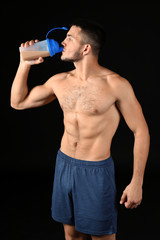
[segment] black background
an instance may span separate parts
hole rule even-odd
[[[160,198],[159,191],[159,170],[160,166],[159,159],[159,42],[159,13],[158,2],[134,2],[106,3],[99,1],[94,1],[42,2],[37,1],[21,3],[7,2],[1,5],[1,105],[1,137],[0,186],[1,192],[0,219],[1,239],[41,240],[64,239],[62,226],[52,220],[50,210],[55,159],[63,132],[63,115],[57,100],[44,107],[22,111],[13,110],[10,106],[10,90],[19,62],[19,54],[18,49],[21,43],[33,39],[44,40],[46,34],[51,28],[59,26],[66,26],[73,20],[78,17],[93,19],[101,23],[107,32],[108,41],[100,57],[100,64],[120,74],[130,82],[141,105],[150,130],[151,138],[151,148],[145,174],[143,200],[142,204],[135,210],[128,210],[118,204],[119,216],[117,240],[154,239],[158,238],[158,232],[159,202]],[[130,181],[132,173],[133,135],[122,119],[112,144],[112,154],[115,164],[117,188],[118,192],[117,197],[118,203],[123,190]],[[72,69],[72,64],[60,62],[60,53],[52,58],[46,58],[44,63],[37,66],[33,66],[30,73],[28,83],[30,88],[43,83],[54,74]]]

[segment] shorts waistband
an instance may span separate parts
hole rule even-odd
[[[111,156],[108,158],[104,160],[96,161],[92,161],[82,160],[74,158],[71,157],[67,155],[60,150],[58,150],[58,156],[63,159],[65,160],[69,163],[82,166],[97,167],[101,167],[99,166],[103,167],[104,165],[104,167],[109,164],[109,162],[113,161],[112,160],[112,156]]]

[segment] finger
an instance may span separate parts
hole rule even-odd
[[[45,61],[44,60],[42,57],[41,57],[39,57],[36,61],[35,59],[35,64],[39,64]]]
[[[131,209],[135,209],[136,207],[136,205],[135,204],[131,204],[129,208]]]
[[[134,202],[133,202],[132,206],[133,204],[133,208],[137,208],[141,203],[141,201],[136,202],[138,201]]]
[[[29,42],[30,47],[32,45],[34,45],[34,42],[36,41],[32,40]]]
[[[24,43],[21,43],[21,47],[24,47]]]
[[[24,47],[28,47],[29,45],[29,41],[27,41],[26,43],[25,41]]]
[[[138,203],[130,202],[129,201],[125,203],[125,207],[129,209],[134,209],[138,207],[140,205]]]
[[[130,206],[131,206],[129,201],[125,202],[124,204],[126,208],[130,208]]]
[[[137,203],[133,201],[129,200],[131,199],[126,199],[128,200],[125,202],[125,207],[129,209],[132,209],[136,207],[137,205]]]
[[[37,40],[36,38],[35,42],[39,42],[38,38]]]
[[[134,205],[134,208],[136,208],[141,204],[139,203],[138,203]]]
[[[40,58],[34,60],[30,60],[26,61],[28,65],[36,65],[44,62],[44,60],[41,56]]]
[[[127,196],[125,192],[124,191],[121,197],[120,204],[124,204],[122,203],[126,202],[127,198]]]
[[[137,204],[133,204],[132,206],[131,204],[131,209],[134,209],[138,207],[138,205]]]

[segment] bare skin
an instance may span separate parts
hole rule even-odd
[[[123,116],[128,126],[134,134],[134,164],[133,175],[130,183],[125,189],[120,200],[120,204],[124,204],[126,208],[135,208],[142,202],[142,189],[144,172],[149,150],[149,144],[150,140],[148,127],[146,122],[140,105],[136,98],[133,90],[128,81],[117,74],[103,67],[98,64],[98,56],[93,55],[91,44],[82,44],[81,39],[81,29],[75,26],[72,26],[63,42],[64,49],[62,53],[61,59],[74,62],[75,68],[73,71],[57,74],[50,78],[47,82],[40,86],[34,87],[29,93],[27,85],[28,75],[31,65],[43,63],[43,58],[30,61],[24,61],[21,56],[20,64],[12,86],[11,95],[11,106],[16,109],[24,109],[42,106],[49,103],[57,98],[64,113],[64,126],[65,128],[61,143],[61,151],[70,156],[76,158],[91,161],[99,161],[108,158],[111,154],[110,150],[112,139],[118,127],[120,120],[120,111]],[[85,239],[84,234],[79,233],[75,230],[74,226],[64,225],[66,239]],[[115,234],[102,236],[92,236],[92,240],[115,240]],[[35,44],[33,40],[20,46],[27,46]]]

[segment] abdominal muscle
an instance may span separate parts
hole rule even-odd
[[[120,118],[118,112],[114,109],[111,113],[100,115],[87,116],[87,115],[80,113],[70,112],[64,113],[64,124],[65,128],[61,143],[61,147],[60,148],[62,152],[71,157],[78,159],[90,161],[99,161],[108,158],[111,154],[110,150],[112,139],[118,126]],[[114,114],[114,118],[112,118],[113,116]]]

